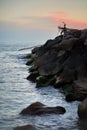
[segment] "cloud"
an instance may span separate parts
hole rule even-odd
[[[50,16],[49,17],[57,23],[60,24],[64,21],[69,27],[78,28],[80,29],[85,28],[87,27],[87,22],[79,20],[69,18],[68,14],[64,12],[54,12],[50,13]]]
[[[12,23],[21,27],[27,28],[30,29],[28,28],[33,29],[43,29],[44,30],[49,29],[53,29],[55,25],[55,24],[54,20],[47,16],[23,16],[19,18],[14,18],[12,21]]]

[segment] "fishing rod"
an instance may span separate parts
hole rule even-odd
[[[42,45],[36,45],[38,46],[33,46],[25,48],[20,49],[17,51],[20,51],[30,49],[37,47],[40,47]]]

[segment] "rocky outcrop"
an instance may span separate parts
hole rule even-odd
[[[57,36],[56,38],[48,40],[45,44],[39,47],[32,49],[31,57],[29,59],[28,65],[31,65],[30,71],[30,75],[26,78],[29,80],[33,81],[37,83],[36,87],[52,85],[56,87],[57,88],[62,87],[65,92],[65,93],[69,93],[68,94],[66,99],[73,100],[82,100],[87,97],[86,91],[86,87],[84,88],[84,84],[82,88],[83,81],[81,80],[85,80],[87,77],[87,47],[86,43],[87,37],[87,29],[82,30],[74,29],[67,29],[67,33],[64,35]],[[70,95],[69,92],[66,92],[67,91],[67,87],[65,86],[69,86],[69,85],[73,87],[70,87]],[[83,90],[80,89],[84,89],[84,91],[83,93]],[[79,83],[79,84],[77,83],[78,81]],[[74,98],[71,98],[72,97]]]
[[[49,107],[39,102],[34,102],[36,103],[33,103],[26,108],[22,110],[20,114],[25,115],[39,115],[37,116],[44,114],[64,114],[66,110],[65,109],[65,108],[59,106],[55,107]]]
[[[14,130],[37,130],[34,126],[30,125],[26,125],[24,126],[19,126],[13,129]]]

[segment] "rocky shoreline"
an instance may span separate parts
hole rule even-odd
[[[79,119],[82,123],[84,119],[86,123],[85,123],[84,127],[83,125],[84,129],[85,130],[87,129],[87,83],[87,29],[82,30],[74,29],[66,29],[66,33],[58,36],[53,39],[48,40],[45,44],[39,47],[35,47],[30,54],[25,57],[26,58],[28,59],[28,62],[25,64],[31,66],[29,69],[29,71],[30,75],[26,78],[29,80],[36,83],[36,87],[38,88],[45,87],[49,85],[51,85],[57,89],[61,89],[62,91],[65,95],[65,100],[69,102],[77,100],[77,101],[81,101],[80,105],[78,107],[78,113]],[[50,113],[50,114],[54,113],[55,114],[61,114],[65,113],[66,110],[62,107],[59,106],[55,107],[48,107],[41,103],[37,102],[32,104],[23,110],[22,110],[20,114],[24,115],[28,114],[33,115],[38,115]],[[20,130],[18,129],[17,128],[13,130]]]

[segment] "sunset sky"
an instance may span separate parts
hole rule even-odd
[[[53,38],[58,33],[57,26],[61,26],[63,25],[62,22],[64,21],[67,25],[68,27],[73,28],[77,28],[82,29],[87,28],[87,0],[0,0],[0,41],[5,40],[23,40],[30,41],[46,40],[46,38]]]

